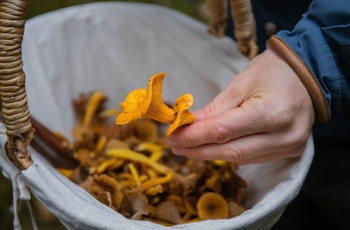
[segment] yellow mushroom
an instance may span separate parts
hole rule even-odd
[[[145,106],[142,104],[146,101],[147,90],[143,88],[139,88],[141,89],[136,89],[131,91],[127,96],[124,101],[120,103],[121,109],[122,107],[122,112],[117,116],[116,120],[116,124],[124,124],[128,123],[133,120],[141,118],[143,110],[142,110]]]
[[[122,173],[118,173],[118,178],[121,180],[133,180],[133,176],[129,173],[121,172]]]
[[[82,122],[75,126],[72,131],[71,133],[74,140],[82,145],[92,145],[93,142],[94,144],[94,140],[99,133],[103,133],[105,128],[103,124],[102,123],[94,122],[93,124],[93,119],[96,118],[96,113],[106,99],[106,98],[105,94],[101,91],[94,91],[88,99],[87,103],[86,108],[83,115]]]
[[[96,172],[98,174],[100,174],[106,171],[107,170],[112,170],[118,168],[123,165],[124,161],[119,160],[115,158],[111,158],[104,161],[97,167]]]
[[[101,91],[94,91],[94,92],[90,98],[87,106],[86,111],[83,122],[83,126],[87,127],[91,124],[93,117],[95,114],[102,101],[106,99],[105,94]]]
[[[155,143],[149,142],[144,142],[142,143],[137,146],[136,146],[135,150],[140,152],[145,151],[149,151],[147,152],[153,153],[151,152],[161,151],[163,150],[163,146],[160,145]]]
[[[153,151],[150,157],[151,160],[156,162],[160,160],[163,156],[163,152],[161,151],[155,151],[154,153]]]
[[[148,168],[146,171],[146,172],[148,176],[148,177],[152,179],[152,178],[156,178],[157,176],[157,175],[156,171],[152,168]]]
[[[130,169],[131,174],[133,177],[137,186],[140,186],[141,184],[138,171],[137,170],[135,166],[133,165],[135,164],[129,163],[128,165],[129,171]]]
[[[149,179],[149,176],[145,174],[143,174],[139,176],[139,179],[141,183],[142,183]]]
[[[150,152],[151,154],[150,159],[154,161],[157,161],[161,159],[163,155],[163,146],[155,143],[149,142],[144,142],[140,144],[134,149],[139,152],[146,151]]]
[[[106,151],[106,156],[121,158],[136,161],[138,161],[149,166],[153,168],[159,172],[164,174],[168,174],[168,173],[172,174],[173,178],[187,187],[193,187],[197,179],[197,177],[185,177],[177,173],[168,167],[159,163],[153,161],[149,158],[145,156],[144,155],[128,149],[110,149]]]
[[[144,191],[145,195],[151,196],[155,196],[159,194],[163,193],[164,190],[162,185],[160,184],[158,184],[154,186],[149,188],[148,189]]]
[[[162,82],[165,76],[165,72],[161,72],[151,77],[149,81],[147,90],[143,88],[137,89],[130,92],[127,96],[124,102],[121,102],[121,106],[123,111],[117,116],[116,120],[116,124],[125,124],[135,119],[142,118],[140,117],[148,118],[164,123],[172,123],[175,119],[175,112],[164,103],[162,99]]]
[[[103,136],[100,136],[97,142],[95,149],[95,151],[102,151],[104,148],[107,142],[107,137],[105,135],[101,135]]]
[[[193,124],[196,119],[194,115],[188,110],[189,107],[193,105],[194,100],[192,95],[190,94],[184,94],[177,99],[174,106],[174,110],[176,113],[176,119],[168,129],[167,131],[167,135],[170,135],[173,131],[182,126],[188,124]]]
[[[223,196],[217,193],[211,192],[207,192],[209,193],[206,193],[200,197],[197,203],[198,216],[201,220],[214,219],[224,219],[229,217],[229,208],[227,203]]]
[[[210,177],[206,179],[204,185],[202,189],[205,190],[217,191],[218,190],[221,188],[220,185],[222,179],[222,175],[213,173]]]
[[[133,180],[124,180],[119,182],[120,186],[120,189],[123,190],[129,188],[135,187],[135,181]]]
[[[140,185],[141,192],[142,191],[144,191],[148,189],[157,185],[164,184],[170,182],[172,178],[172,174],[170,173],[169,173],[164,177],[160,177],[152,179],[149,180]]]

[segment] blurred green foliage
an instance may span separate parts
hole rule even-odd
[[[27,18],[31,18],[35,16],[40,15],[47,12],[75,5],[84,4],[95,2],[100,2],[115,1],[117,0],[58,0],[30,0],[30,3],[27,14]],[[199,20],[205,20],[199,11],[199,5],[203,3],[203,0],[140,0],[134,1],[126,0],[122,0],[118,2],[129,2],[152,3],[157,4],[178,10],[186,14]]]

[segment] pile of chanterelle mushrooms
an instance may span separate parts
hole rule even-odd
[[[87,94],[82,94],[72,102],[79,122],[72,130],[73,141],[66,140],[73,150],[75,159],[79,162],[79,166],[72,170],[68,169],[57,169],[87,191],[98,200],[121,214],[127,218],[150,221],[165,225],[173,225],[209,219],[218,219],[231,218],[241,214],[245,209],[241,206],[244,193],[247,187],[246,181],[237,174],[235,162],[193,160],[173,155],[170,150],[164,143],[164,123],[171,124],[165,134],[169,134],[182,125],[194,123],[195,118],[188,109],[193,103],[192,95],[186,94],[177,99],[173,109],[162,101],[162,82],[164,78],[164,72],[153,76],[149,81],[147,89],[139,89],[131,91],[121,105],[123,111],[104,108],[104,102],[107,98],[103,92],[97,91]],[[113,119],[117,115],[116,123]]]

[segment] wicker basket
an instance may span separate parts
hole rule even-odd
[[[7,146],[8,155],[19,168],[24,169],[28,168],[32,163],[29,153],[27,151],[27,147],[33,138],[34,134],[34,130],[31,125],[25,86],[25,73],[23,73],[21,51],[26,13],[29,1],[27,0],[3,0],[0,4],[0,11],[1,15],[0,20],[1,35],[0,42],[0,58],[1,62],[0,77],[0,96],[3,115],[6,125],[8,139]],[[243,54],[249,58],[256,56],[257,52],[255,29],[255,23],[249,0],[230,0],[235,26],[235,35],[238,41],[238,47]],[[211,20],[209,32],[218,37],[224,36],[224,32],[227,24],[227,9],[226,1],[222,0],[207,0],[208,8],[211,15]]]
[[[27,151],[27,147],[34,136],[34,131],[31,125],[29,110],[27,104],[27,99],[25,85],[25,75],[22,68],[22,54],[21,49],[24,30],[26,11],[28,5],[28,1],[1,1],[0,5],[1,19],[0,18],[1,38],[0,42],[1,46],[0,57],[1,62],[0,77],[0,89],[3,115],[6,125],[8,139],[7,144],[7,148],[8,154],[15,164],[23,170],[31,165],[31,160]]]
[[[96,199],[61,175],[47,161],[28,146],[33,137],[34,132],[30,122],[28,106],[29,105],[32,115],[48,127],[68,135],[74,122],[70,108],[70,100],[82,92],[90,91],[98,88],[104,90],[108,96],[118,103],[132,89],[139,86],[139,82],[147,82],[149,76],[159,70],[164,71],[170,76],[175,76],[164,89],[169,99],[174,98],[183,92],[191,92],[197,100],[195,104],[199,107],[203,106],[225,87],[232,77],[244,69],[248,62],[239,52],[235,43],[229,38],[218,39],[208,34],[206,26],[182,14],[157,6],[145,4],[105,3],[74,7],[54,12],[32,19],[27,23],[23,43],[23,55],[21,51],[25,13],[27,1],[11,1],[1,1],[0,39],[1,45],[1,97],[6,128],[0,123],[0,141],[1,147],[0,166],[18,187],[21,199],[27,199],[28,187],[32,194],[69,229],[244,229],[269,229],[278,219],[286,206],[297,194],[304,180],[313,156],[313,144],[311,136],[304,154],[299,158],[241,167],[239,173],[248,183],[246,207],[250,209],[238,217],[225,220],[211,220],[188,224],[166,227],[146,221],[135,221],[127,219],[108,207],[99,203]],[[115,53],[119,61],[98,59]],[[22,68],[22,56],[25,64],[24,68],[29,80],[24,87],[24,74]],[[75,56],[75,61],[67,63],[69,55]],[[124,29],[139,25],[138,30],[132,28],[123,34]],[[135,43],[141,41],[150,40],[147,45]],[[19,167],[13,167],[6,155]],[[28,105],[26,101],[26,88],[28,95]],[[135,65],[129,64],[132,59]],[[163,42],[159,44],[152,40]],[[197,41],[195,45],[190,41]],[[145,30],[146,25],[150,31]]]

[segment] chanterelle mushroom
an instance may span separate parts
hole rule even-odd
[[[107,151],[106,150],[106,155],[110,157],[114,157],[118,158],[131,160],[138,161],[149,166],[153,168],[157,171],[164,174],[171,174],[173,178],[181,183],[187,187],[193,187],[197,179],[196,177],[191,178],[183,176],[171,169],[159,163],[153,161],[149,158],[141,154],[131,150],[127,149],[111,149]]]
[[[247,187],[246,183],[237,173],[235,164],[223,161],[209,161],[193,160],[171,154],[171,149],[166,146],[162,138],[164,133],[163,125],[148,118],[135,120],[125,125],[116,125],[109,119],[101,118],[98,112],[102,107],[103,95],[98,92],[83,100],[85,107],[89,107],[88,111],[82,108],[78,127],[87,127],[89,132],[83,132],[82,138],[76,138],[72,144],[65,138],[74,151],[74,155],[80,164],[76,169],[67,171],[60,168],[62,173],[78,184],[98,200],[128,218],[150,221],[167,226],[182,223],[189,223],[206,219],[229,218],[240,214],[245,209],[241,205],[242,198]],[[192,123],[193,115],[187,110],[193,103],[192,95],[185,95],[178,98],[174,106],[175,117],[174,126],[178,127],[185,123],[182,117],[186,111]],[[210,198],[208,192],[220,194],[219,198]],[[224,209],[223,213],[219,217],[220,208]],[[84,126],[83,114],[87,114]],[[206,196],[209,196],[209,202],[204,201]],[[224,200],[222,204],[218,203],[218,199]]]
[[[201,196],[198,201],[197,205],[198,213],[199,218],[203,220],[210,219],[224,219],[229,217],[229,208],[227,203],[225,199],[220,194],[212,192],[208,192]]]
[[[191,94],[184,94],[177,99],[173,109],[169,108],[162,100],[162,82],[165,76],[164,71],[151,77],[149,81],[147,90],[143,88],[132,90],[125,99],[125,101],[120,104],[123,110],[123,112],[118,115],[116,119],[116,124],[125,124],[133,120],[141,118],[149,118],[164,123],[172,124],[167,131],[167,135],[170,135],[174,130],[183,125],[188,124],[192,124],[196,118],[188,109],[194,102],[193,98]]]
[[[175,119],[175,112],[164,103],[162,99],[162,82],[165,76],[164,71],[151,77],[149,81],[147,90],[143,88],[137,89],[130,92],[127,96],[124,102],[120,104],[123,110],[123,112],[118,115],[116,119],[116,124],[125,124],[135,119],[142,118],[140,117],[149,118],[164,123],[172,123]]]
[[[184,94],[176,100],[174,108],[174,111],[177,113],[176,118],[172,125],[168,128],[167,135],[169,135],[175,130],[181,126],[188,124],[193,124],[196,119],[196,118],[188,109],[189,107],[193,105],[194,101],[193,96],[190,94]]]

